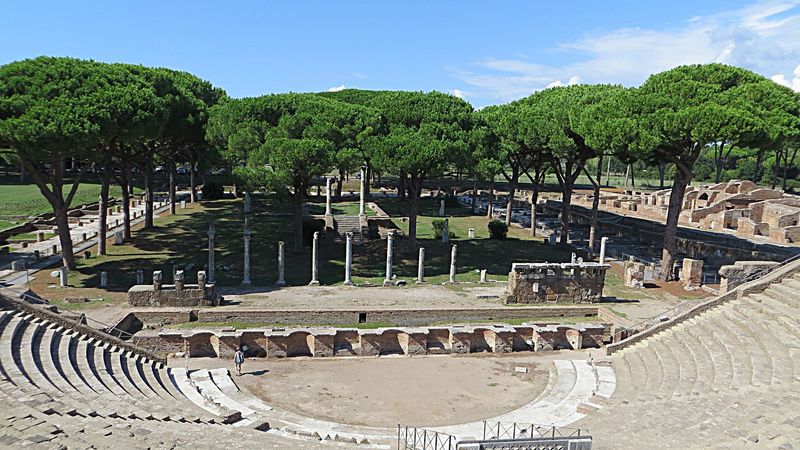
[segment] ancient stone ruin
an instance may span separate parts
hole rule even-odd
[[[163,284],[163,276],[161,271],[153,271],[153,285],[133,285],[128,292],[128,301],[131,306],[139,306],[158,307],[167,306],[171,307],[180,306],[215,306],[219,304],[220,299],[216,291],[215,284],[207,282],[206,271],[197,271],[197,284],[184,284],[184,272],[180,270],[175,273],[174,284],[170,285]]]
[[[514,263],[508,279],[506,304],[557,303],[595,303],[601,301],[606,270],[611,266],[605,264],[577,261],[569,263]]]

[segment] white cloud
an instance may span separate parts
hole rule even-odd
[[[777,83],[781,84],[790,88],[797,92],[800,92],[800,64],[793,70],[793,77],[790,81],[784,74],[775,74],[770,78]]]
[[[559,87],[564,86],[569,86],[579,84],[582,82],[581,78],[578,76],[573,76],[569,78],[569,80],[565,83],[559,80],[556,80],[548,84],[545,88]]]
[[[592,83],[617,83],[631,86],[641,84],[649,75],[683,64],[719,62],[744,67],[766,75],[778,74],[776,81],[792,86],[798,76],[791,80],[781,74],[792,71],[800,57],[800,0],[782,1],[757,1],[744,8],[689,19],[678,27],[661,29],[624,28],[587,35],[574,41],[561,43],[553,50],[575,57],[572,62],[559,66],[542,64],[525,58],[515,59],[486,58],[478,63],[475,68],[454,70],[454,75],[472,88],[470,97],[483,99],[493,103],[510,101],[547,87],[583,82]]]
[[[451,92],[453,96],[463,99],[465,98],[465,93],[461,90],[457,89],[453,89]]]
[[[328,92],[337,92],[346,89],[345,85],[342,84],[342,85],[331,87],[328,90]]]

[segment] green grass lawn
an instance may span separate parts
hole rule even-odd
[[[49,202],[44,198],[36,185],[32,184],[8,184],[0,186],[0,217],[8,218],[15,217],[22,217],[52,212]],[[81,183],[72,203],[73,206],[97,201],[101,185],[93,183]],[[110,186],[110,196],[119,198],[121,194],[121,188],[117,186]],[[0,224],[0,229],[6,228]]]
[[[0,230],[4,230],[15,226],[19,223],[15,221],[5,220],[1,220],[0,218]]]
[[[336,202],[332,203],[332,211],[333,215],[342,215],[355,216],[359,215],[359,202]],[[308,208],[309,214],[318,215],[325,214],[326,202],[308,202]],[[365,206],[365,214],[368,216],[376,216],[375,212],[369,208]]]
[[[209,221],[216,221],[216,265],[228,266],[229,270],[216,270],[219,286],[238,286],[242,279],[243,252],[241,200],[227,200],[204,201],[201,205],[177,211],[177,215],[158,218],[153,230],[135,231],[132,241],[120,246],[110,245],[106,256],[77,260],[78,269],[70,273],[70,283],[77,287],[96,287],[99,283],[99,272],[108,271],[110,290],[124,293],[134,283],[136,269],[144,269],[148,283],[153,270],[163,270],[167,284],[172,282],[172,265],[183,267],[190,263],[201,269],[207,262],[207,229]],[[477,216],[452,218],[452,228],[458,237],[451,242],[458,244],[458,281],[479,281],[479,269],[487,269],[492,279],[505,280],[512,262],[535,261],[568,262],[570,253],[561,249],[545,245],[539,240],[511,237],[506,240],[487,239],[486,218]],[[307,241],[301,253],[292,252],[293,228],[290,202],[272,197],[254,197],[253,204],[255,214],[251,220],[251,276],[256,286],[272,286],[277,278],[277,241],[286,241],[286,282],[291,285],[306,285],[310,280],[311,264],[310,245]],[[372,240],[353,248],[353,278],[355,282],[381,284],[384,277],[386,240]],[[447,282],[449,271],[450,247],[434,239],[428,216],[421,219],[419,245],[426,248],[426,280],[431,283]],[[344,276],[344,244],[323,239],[319,248],[321,284],[341,284]],[[395,242],[394,274],[410,281],[415,278],[417,271],[417,254],[408,253],[408,240],[398,238]],[[476,227],[476,239],[466,239],[468,226]],[[187,283],[195,283],[195,272],[187,274]]]
[[[29,232],[27,233],[23,233],[17,234],[9,238],[9,241],[16,241],[33,240],[37,239],[36,232]],[[55,233],[48,231],[44,232],[44,239],[49,239],[55,236]]]

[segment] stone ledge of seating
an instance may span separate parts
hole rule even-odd
[[[118,347],[127,349],[133,352],[162,363],[166,363],[166,359],[159,356],[152,352],[137,347],[116,337],[107,334],[83,324],[76,323],[66,319],[44,307],[30,303],[26,301],[14,298],[4,293],[0,293],[0,306],[6,307],[20,311],[46,321],[57,324],[63,327],[76,332],[83,338],[91,338],[92,340],[99,341],[105,345],[113,345]]]
[[[616,352],[631,346],[643,340],[682,322],[693,318],[712,308],[728,302],[744,298],[752,294],[762,293],[774,283],[780,283],[784,279],[800,273],[800,259],[777,269],[765,276],[736,287],[724,294],[699,304],[687,311],[663,322],[658,323],[617,343],[611,344],[606,347],[606,352],[608,356]]]

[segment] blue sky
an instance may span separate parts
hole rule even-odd
[[[31,2],[8,2],[3,5],[3,25],[0,29],[0,63],[42,55],[66,56],[167,67],[189,71],[226,89],[234,97],[293,91],[318,91],[347,87],[378,89],[438,90],[462,96],[478,107],[514,100],[551,85],[606,82],[637,85],[649,74],[681,64],[718,61],[749,68],[800,90],[800,1],[684,1],[654,2],[637,0],[552,2],[520,1],[379,1],[193,2],[139,0],[135,1]]]

